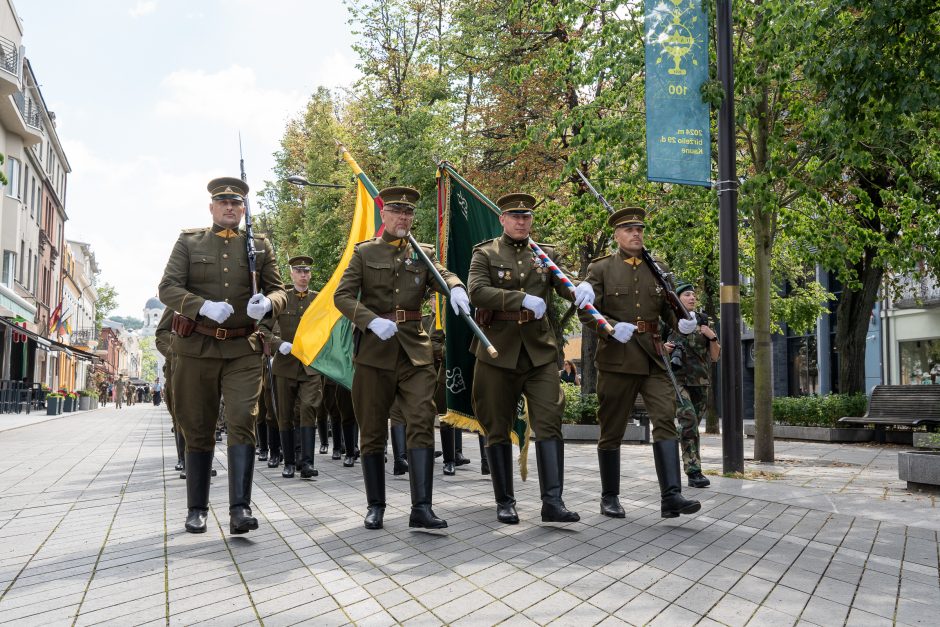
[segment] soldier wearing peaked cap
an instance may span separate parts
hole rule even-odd
[[[385,506],[384,455],[389,409],[398,401],[405,417],[412,505],[409,527],[443,528],[448,525],[431,510],[434,455],[434,427],[435,407],[432,399],[436,378],[431,340],[421,325],[421,306],[429,289],[441,292],[431,273],[406,238],[413,223],[415,206],[420,196],[417,190],[405,187],[390,187],[379,192],[384,205],[380,212],[385,229],[381,236],[357,244],[334,297],[336,306],[355,326],[355,370],[352,389],[353,406],[360,429],[361,461],[368,503],[364,526],[370,529],[382,529]],[[438,263],[433,262],[451,290],[450,304],[456,310],[469,313],[469,300],[460,279]],[[433,260],[433,246],[420,244],[426,255]]]
[[[643,258],[645,221],[645,209],[632,207],[619,210],[610,216],[608,223],[614,230],[613,237],[619,247],[616,252],[596,259],[589,265],[586,282],[595,291],[595,305],[613,326],[613,333],[609,334],[591,317],[582,312],[580,316],[583,323],[595,329],[599,337],[595,361],[598,372],[597,391],[600,404],[598,415],[601,431],[598,443],[598,457],[602,487],[601,514],[622,519],[625,513],[619,502],[620,468],[620,447],[637,394],[642,394],[653,425],[653,446],[655,465],[661,489],[661,513],[663,517],[675,517],[700,510],[699,502],[685,499],[681,493],[678,444],[675,424],[676,406],[674,389],[666,371],[660,329],[661,322],[686,334],[695,326],[693,321],[677,319],[652,271]]]
[[[195,533],[206,532],[210,471],[215,441],[213,436],[222,396],[227,427],[230,530],[237,535],[257,528],[257,520],[251,516],[250,504],[255,445],[254,423],[262,376],[261,345],[256,329],[257,322],[267,316],[277,316],[285,305],[286,296],[270,244],[262,235],[254,238],[260,293],[253,295],[249,273],[246,233],[238,228],[245,211],[244,199],[249,186],[238,178],[226,177],[209,181],[211,227],[183,230],[172,251],[159,287],[159,299],[174,312],[171,348],[175,356],[172,382],[174,410],[186,441],[187,496],[188,512],[185,530]]]
[[[527,193],[511,193],[498,198],[497,204],[502,212],[500,219],[504,231],[501,237],[476,245],[473,252],[468,279],[471,301],[476,307],[477,319],[494,345],[499,347],[499,356],[493,359],[475,339],[471,347],[476,356],[472,394],[474,409],[486,433],[486,452],[497,505],[497,521],[509,524],[518,524],[512,481],[512,459],[510,433],[520,395],[525,394],[531,422],[536,435],[536,453],[542,502],[541,517],[544,522],[577,522],[581,517],[566,508],[562,499],[564,447],[561,428],[564,400],[557,371],[558,350],[554,332],[545,314],[553,290],[566,299],[572,299],[571,293],[528,246],[536,199]],[[587,294],[577,297],[578,306],[584,306],[594,296],[589,289]],[[542,249],[551,258],[555,248],[543,244]]]
[[[294,256],[289,261],[292,284],[288,286],[286,304],[277,317],[265,318],[260,324],[271,349],[276,352],[272,370],[275,380],[278,426],[284,459],[283,478],[293,478],[295,471],[295,428],[299,434],[301,450],[300,471],[302,479],[317,476],[314,452],[316,433],[316,420],[323,404],[323,377],[292,354],[294,338],[302,317],[318,293],[309,289],[313,259],[308,256]]]

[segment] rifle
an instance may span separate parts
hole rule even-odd
[[[256,267],[256,254],[248,193],[244,197],[245,211],[245,220],[246,242],[248,261],[248,267],[253,295],[259,293],[258,278]],[[277,420],[277,407],[273,375],[273,360],[270,347],[265,341],[263,332],[259,332],[264,356],[264,375],[267,379],[272,401],[271,405],[275,420]],[[247,184],[247,180],[242,149],[241,137],[239,132],[240,179]]]
[[[663,290],[665,294],[667,302],[673,310],[678,318],[690,318],[690,314],[679,299],[669,278],[654,261],[645,245],[642,250],[642,260],[647,263],[653,273],[655,279]],[[610,204],[594,187],[586,176],[580,169],[576,168],[577,173],[585,184],[588,189],[610,214],[614,214],[615,210]]]

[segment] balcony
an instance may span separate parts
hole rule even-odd
[[[97,348],[98,344],[98,339],[97,335],[93,329],[81,329],[73,332],[70,337],[70,341],[71,345],[79,348],[86,347],[93,350]]]
[[[901,289],[900,296],[893,301],[893,306],[898,309],[916,309],[940,307],[940,285],[926,276],[916,280],[910,277],[902,277],[899,282]]]
[[[39,106],[21,91],[16,91],[10,96],[0,98],[0,124],[9,131],[21,137],[25,146],[42,143],[43,135],[42,114]]]
[[[9,95],[13,93],[19,88],[20,82],[19,72],[21,61],[18,46],[13,42],[0,36],[0,97]]]

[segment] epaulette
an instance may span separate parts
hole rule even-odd
[[[483,241],[477,244],[472,248],[476,249],[479,248],[485,245],[493,243],[498,241],[500,238],[497,237],[492,239]]]
[[[613,253],[609,253],[595,258],[591,260],[591,263],[593,263],[607,258],[612,256]]]
[[[266,234],[264,233],[254,233],[253,235],[254,239],[261,240],[267,239],[266,238]]]
[[[208,227],[200,227],[196,228],[182,229],[181,232],[183,234],[194,234],[204,232],[206,231]]]

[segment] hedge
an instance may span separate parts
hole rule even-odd
[[[774,423],[785,425],[833,427],[839,426],[838,420],[842,417],[849,416],[864,416],[867,406],[867,396],[863,394],[833,394],[824,396],[775,397],[772,402],[772,411]]]

